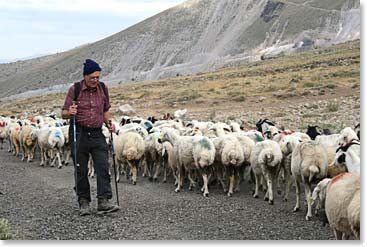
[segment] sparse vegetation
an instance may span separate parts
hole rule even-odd
[[[329,84],[325,86],[327,87],[325,88],[334,89],[338,86],[335,84]]]
[[[353,71],[359,71],[359,40],[354,43],[340,44],[326,49],[309,51],[304,53],[299,53],[269,60],[253,62],[236,67],[230,67],[207,73],[201,73],[197,75],[164,79],[155,81],[137,82],[110,87],[111,111],[113,115],[121,104],[130,104],[143,116],[159,114],[163,112],[172,111],[182,107],[187,108],[189,112],[204,113],[208,117],[210,113],[209,107],[216,107],[216,118],[225,117],[235,112],[260,109],[284,104],[284,100],[290,100],[289,106],[302,97],[302,102],[308,102],[313,103],[316,98],[331,99],[342,96],[359,96],[359,73],[349,73],[349,77],[340,77],[336,80],[330,80],[331,76],[325,77],[339,71],[347,71],[344,63],[351,61],[348,67]],[[14,102],[1,102],[0,114],[22,116],[26,113],[30,115],[47,114],[51,112],[60,113],[67,92],[61,93],[44,95]],[[334,112],[338,106],[324,106],[317,109],[317,111]],[[239,103],[246,102],[246,109]],[[263,96],[266,100],[259,101]],[[313,76],[319,80],[312,80]]]
[[[240,96],[234,98],[234,101],[239,102],[244,102],[246,99],[244,95],[240,95]]]
[[[0,240],[13,240],[15,239],[15,235],[11,232],[8,220],[4,219],[0,219]]]
[[[327,105],[327,110],[330,112],[334,112],[338,111],[339,107],[339,104],[337,102],[333,102],[329,101]]]

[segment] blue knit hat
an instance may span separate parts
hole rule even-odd
[[[90,59],[86,59],[85,63],[84,64],[83,72],[83,76],[91,74],[96,71],[100,71],[102,70],[98,64],[94,61]]]

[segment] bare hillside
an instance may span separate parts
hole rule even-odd
[[[81,78],[82,62],[87,58],[93,58],[102,64],[105,82],[111,85],[131,82],[160,79],[180,75],[190,75],[202,72],[215,70],[222,67],[234,66],[247,61],[259,60],[261,55],[265,58],[296,51],[301,51],[316,47],[322,47],[360,38],[360,3],[356,0],[347,1],[341,0],[197,0],[189,0],[184,3],[158,14],[114,35],[92,44],[86,45],[64,53],[26,61],[0,65],[0,70],[3,76],[0,80],[0,98],[36,89],[47,88],[54,85],[67,84]]]

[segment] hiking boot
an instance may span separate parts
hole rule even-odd
[[[113,205],[108,199],[104,198],[99,198],[98,200],[98,204],[97,209],[98,213],[109,213],[117,211],[120,209],[117,205]]]
[[[80,216],[84,216],[89,215],[91,214],[90,210],[89,201],[87,199],[83,198],[82,198],[78,200],[80,201],[79,202],[80,210],[79,209]]]

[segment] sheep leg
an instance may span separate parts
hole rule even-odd
[[[234,191],[235,192],[239,192],[240,190],[240,186],[243,176],[241,176],[241,171],[243,175],[244,171],[244,169],[238,168],[236,168],[235,171],[235,175],[236,185]]]
[[[58,150],[56,153],[55,162],[57,158],[58,162],[59,165],[58,166],[58,169],[61,169],[62,168],[61,157],[61,150]]]
[[[343,233],[342,232],[337,230],[335,228],[333,229],[336,240],[342,240],[343,237]]]
[[[26,152],[24,145],[21,145],[22,155],[21,161],[24,161],[25,159],[25,157],[28,152]]]
[[[258,198],[259,185],[261,177],[261,175],[259,174],[255,174],[255,191],[253,196],[254,198]]]
[[[44,166],[44,152],[43,148],[40,148],[41,153],[40,151],[41,155],[41,161],[40,166]]]
[[[299,210],[300,208],[300,184],[298,180],[296,179],[295,178],[296,192],[296,205],[293,211],[295,212]]]
[[[162,163],[163,175],[163,183],[166,183],[167,177],[167,172],[166,163],[163,159]]]
[[[194,179],[192,177],[192,172],[191,169],[188,173],[188,178],[190,182],[189,189],[191,192],[192,190],[192,189],[196,187],[196,183]]]
[[[208,186],[208,176],[206,171],[205,169],[203,173],[202,174],[203,180],[204,186],[203,184],[204,191],[203,195],[206,197],[210,196],[209,195]]]
[[[50,153],[50,162],[51,162],[50,166],[53,167],[54,167],[56,159],[55,158],[54,150],[51,150]]]
[[[264,178],[265,180],[264,176],[260,176],[260,183],[262,191],[265,193],[267,192],[267,188],[266,181],[264,183]]]
[[[310,220],[312,216],[312,212],[311,199],[310,201],[311,195],[311,185],[307,182],[305,180],[304,186],[305,184],[305,192],[307,204],[307,211],[306,220]]]
[[[64,152],[64,164],[66,167],[69,163],[70,158],[71,154],[71,150],[67,147]]]
[[[94,166],[93,160],[90,158],[89,157],[88,164],[88,176],[92,178],[94,178],[95,171]]]
[[[128,161],[129,166],[132,172],[132,181],[133,185],[136,185],[137,179],[137,164],[134,163],[134,161]]]
[[[283,201],[284,199],[284,201],[288,201],[290,188],[292,182],[291,179],[291,175],[289,171],[290,170],[285,169],[285,181],[286,179],[285,188],[285,193]]]
[[[264,175],[267,186],[267,190],[266,194],[264,198],[264,200],[269,200],[269,204],[273,205],[274,204],[273,189],[273,185],[274,177],[270,171],[266,171]]]
[[[8,152],[11,153],[12,152],[12,148],[13,146],[10,136],[8,139],[9,143],[9,147]]]
[[[29,153],[28,162],[32,162],[34,158],[36,146],[35,144],[30,150]]]
[[[27,159],[27,163],[29,163],[30,162],[32,157],[31,156],[31,152],[32,152],[31,148],[28,148],[28,146],[25,150],[25,155],[22,157],[24,157],[24,160],[26,155]],[[23,152],[24,154],[24,151]]]
[[[143,161],[143,167],[142,165],[143,169],[143,173],[142,176],[144,177],[149,176],[148,171],[148,165],[145,157]]]
[[[284,170],[282,166],[279,166],[279,167],[276,172],[276,176],[274,177],[276,177],[277,187],[277,191],[278,195],[281,195],[282,193],[281,187],[281,183],[283,179],[282,177],[284,176]]]
[[[233,167],[229,167],[228,169],[229,173],[229,190],[227,194],[229,197],[233,195],[234,183],[235,177],[234,173],[234,169]]]
[[[177,182],[177,186],[175,190],[176,194],[178,192],[180,192],[182,180],[183,174],[182,175],[183,170],[182,172],[182,167],[180,164],[178,168]]]
[[[172,167],[172,172],[175,182],[174,181],[174,186],[177,186],[178,182],[177,169],[173,168]]]
[[[154,181],[157,181],[158,179],[158,177],[160,173],[161,164],[159,161],[154,163],[156,164],[155,167],[156,167],[155,172],[153,178]]]
[[[227,193],[228,191],[228,189],[225,183],[223,178],[224,176],[224,171],[222,169],[218,169],[216,172],[216,176],[218,181],[219,181],[222,186],[224,193]]]

